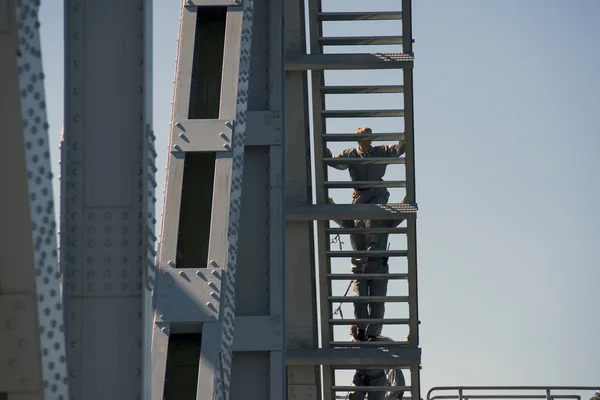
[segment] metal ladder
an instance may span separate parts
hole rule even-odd
[[[403,389],[413,399],[420,399],[420,359],[417,296],[416,239],[416,209],[414,167],[412,68],[411,0],[402,0],[402,10],[391,12],[322,12],[321,0],[309,0],[309,21],[311,54],[300,54],[288,57],[287,70],[312,70],[312,93],[316,205],[288,208],[288,219],[317,221],[318,270],[321,313],[320,315],[322,348],[288,352],[288,364],[323,366],[322,384],[325,400],[344,397],[340,393],[358,390],[365,392],[386,391],[389,387],[365,387],[335,385],[334,370],[352,367],[395,368],[409,368],[411,384]],[[333,319],[332,303],[341,301],[352,302],[367,300],[381,302],[409,302],[409,318],[374,320],[360,320],[365,323],[404,324],[410,327],[410,340],[388,343],[335,341],[333,337],[333,325],[348,325],[358,321],[354,319]],[[356,137],[354,133],[332,134],[326,128],[326,120],[332,118],[364,118],[370,117],[404,117],[406,129],[402,132],[369,135],[373,141],[396,141],[404,137],[406,146],[405,158],[332,159],[323,157],[326,142],[355,142]],[[348,297],[332,296],[332,280],[351,280],[357,278],[353,273],[331,274],[331,258],[367,257],[368,256],[407,257],[408,271],[384,276],[388,280],[408,280],[408,296],[388,296],[384,298]],[[406,181],[365,182],[331,181],[327,179],[327,165],[365,163],[406,164]],[[329,247],[329,235],[357,233],[371,232],[407,235],[407,249],[379,251],[332,251]],[[359,187],[406,188],[406,204],[369,205],[328,204],[328,190]],[[323,21],[379,21],[383,20],[402,20],[402,36],[359,37],[323,37]],[[404,93],[404,109],[356,110],[330,110],[325,107],[325,94],[359,95],[364,93]],[[381,69],[403,70],[403,85],[367,86],[325,86],[325,71],[344,70],[377,70]],[[352,228],[334,228],[329,226],[329,221],[347,219],[401,219],[407,219],[407,227],[366,229]],[[341,54],[324,54],[323,46],[383,45],[403,43],[403,53]],[[363,274],[363,279],[382,279],[381,274]]]

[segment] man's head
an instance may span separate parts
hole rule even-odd
[[[371,139],[363,139],[359,137],[357,140],[360,149],[364,151],[368,151],[370,149],[372,141]],[[373,133],[372,132],[371,128],[367,127],[361,127],[356,130],[356,134],[359,135],[370,135]]]

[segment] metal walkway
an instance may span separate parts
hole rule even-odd
[[[288,349],[288,365],[323,366],[322,386],[325,400],[344,397],[347,392],[357,390],[365,392],[388,391],[389,387],[369,387],[349,386],[350,382],[335,382],[336,371],[357,367],[390,368],[402,368],[410,371],[405,392],[410,391],[413,399],[420,399],[420,360],[417,295],[416,226],[416,209],[414,167],[412,89],[412,69],[411,0],[402,0],[402,11],[380,12],[323,12],[320,0],[309,0],[310,54],[289,56],[286,70],[312,70],[312,95],[316,205],[288,207],[287,221],[310,220],[317,221],[317,249],[318,281],[317,286],[320,299],[321,348],[297,351]],[[353,118],[400,117],[404,118],[404,133],[400,126],[395,133],[373,134],[369,137],[374,141],[392,141],[405,140],[405,156],[400,158],[334,159],[323,157],[327,142],[347,142],[349,147],[355,146],[356,134],[329,132],[326,124],[330,119]],[[332,304],[339,302],[365,302],[408,302],[408,315],[404,318],[385,318],[381,320],[360,320],[367,323],[383,323],[385,327],[396,324],[408,326],[410,335],[408,340],[398,340],[392,343],[350,342],[346,339],[336,340],[333,326],[355,324],[357,319],[334,319]],[[363,279],[379,279],[402,280],[407,282],[408,292],[407,296],[394,296],[390,292],[387,297],[377,298],[333,296],[332,281],[348,281],[357,277],[350,273],[331,273],[331,258],[347,258],[349,271],[349,258],[364,256],[403,257],[407,259],[407,272],[386,275],[364,274]],[[406,181],[371,182],[332,181],[327,178],[327,165],[340,164],[375,163],[380,164],[405,164]],[[340,234],[373,232],[406,235],[407,248],[381,251],[335,251],[330,248],[330,238]],[[365,187],[406,188],[406,204],[368,205],[328,204],[329,190]],[[402,24],[402,36],[378,36],[328,37],[323,34],[324,22],[384,21],[396,20]],[[391,103],[389,109],[336,110],[326,107],[325,96],[331,94],[348,96],[352,100],[362,94],[384,94],[403,93],[404,110]],[[326,72],[341,70],[398,70],[398,75],[403,77],[403,85],[381,85],[357,86],[346,77],[347,85],[327,85]],[[370,219],[407,220],[407,227],[365,229],[330,226],[329,220]],[[403,53],[343,54],[326,53],[325,47],[335,46],[394,45],[403,44]]]

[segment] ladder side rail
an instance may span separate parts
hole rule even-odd
[[[414,125],[413,92],[413,68],[405,68],[403,72],[404,100],[405,146],[406,190],[407,204],[416,204],[415,170]],[[418,291],[417,272],[417,247],[416,218],[407,220],[407,252],[408,269],[409,317],[409,330],[410,334],[409,343],[411,347],[418,347],[419,343]],[[413,51],[412,44],[413,40],[412,33],[412,19],[411,0],[402,0],[403,32],[403,53],[412,55]],[[411,375],[411,397],[415,399],[420,398],[420,365],[414,365],[410,367]]]
[[[326,120],[321,114],[325,104],[325,96],[321,92],[320,88],[325,85],[324,70],[312,70],[311,90],[312,106],[314,167],[316,204],[327,204],[328,192],[324,184],[327,179],[327,171],[323,161],[323,155],[324,149],[322,136],[326,131]],[[317,231],[316,243],[318,251],[318,271],[320,315],[321,347],[328,347],[333,335],[333,328],[329,323],[332,313],[327,300],[332,293],[330,282],[327,278],[331,268],[327,252],[329,248],[329,238],[325,231],[329,226],[329,221],[316,221]],[[322,26],[318,16],[321,12],[322,5],[320,0],[308,0],[310,54],[323,54],[323,47],[319,40],[322,35]],[[332,400],[333,394],[330,389],[334,384],[334,375],[329,365],[322,365],[322,376],[323,400]]]
[[[279,339],[279,349],[270,351],[270,400],[285,399],[287,391],[286,378],[286,346],[285,323],[286,297],[285,284],[286,280],[285,267],[286,220],[285,167],[285,78],[283,61],[284,47],[284,1],[270,1],[268,10],[269,30],[269,54],[269,76],[271,88],[269,99],[269,109],[278,115],[280,144],[269,146],[269,168],[270,200],[269,204],[270,238],[269,258],[270,266],[270,314],[273,319],[279,318],[276,335]]]

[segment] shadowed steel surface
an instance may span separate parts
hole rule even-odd
[[[286,312],[285,333],[288,351],[301,351],[317,347],[319,342],[316,275],[315,271],[314,246],[315,242],[313,221],[286,221],[286,283],[285,304]],[[286,65],[285,82],[285,105],[286,109],[285,132],[285,184],[286,200],[289,205],[307,205],[312,202],[313,190],[311,175],[311,159],[306,155],[311,153],[311,141],[308,134],[310,122],[308,98],[311,92],[307,80],[307,73],[300,68],[288,69]],[[312,365],[286,365],[287,399],[321,400],[321,381],[319,369]],[[292,0],[284,0],[285,13],[284,54],[304,54],[307,50],[305,10],[304,1]]]
[[[55,397],[66,399],[67,393],[64,348],[63,318],[60,301],[59,280],[56,258],[56,231],[52,190],[43,80],[41,65],[37,17],[38,4],[32,1],[20,2],[16,8],[14,1],[2,1],[0,5],[0,119],[2,126],[0,137],[0,184],[3,189],[0,211],[0,251],[2,255],[0,266],[0,397],[7,399],[27,398],[33,400]],[[59,381],[53,390],[50,385],[53,380],[47,365],[56,362]],[[39,324],[49,329],[49,337],[40,333]],[[53,317],[58,319],[54,328],[49,324]],[[42,354],[42,347],[50,346],[46,354]],[[54,333],[58,349],[52,346]],[[57,358],[62,354],[62,362]]]

